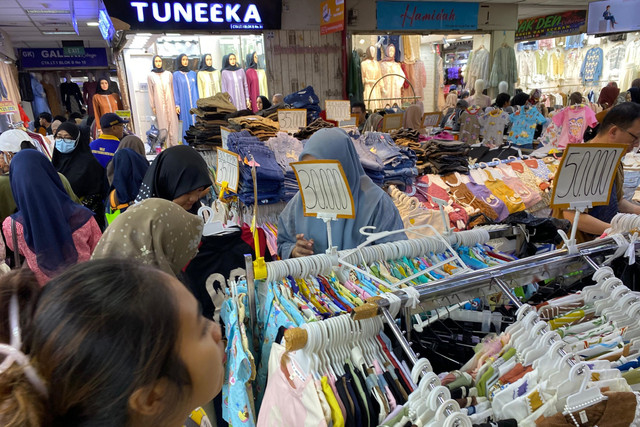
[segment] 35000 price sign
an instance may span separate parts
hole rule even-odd
[[[228,184],[228,188],[235,192],[237,192],[239,180],[239,162],[238,155],[232,152],[219,148],[217,150],[217,160],[216,183],[219,185],[226,181]]]
[[[306,127],[307,113],[306,109],[282,109],[278,111],[278,120],[281,131],[290,132],[298,132],[302,128]]]
[[[558,207],[567,208],[574,204],[581,204],[588,203],[592,206],[603,205],[608,203],[614,177],[620,161],[625,152],[625,146],[608,144],[569,144],[565,151],[558,171],[555,178],[552,205]]]
[[[320,161],[297,162],[291,164],[296,174],[302,197],[305,216],[316,216],[321,213],[335,215],[339,218],[355,218],[352,195],[345,175],[341,165],[338,161],[330,160],[318,160]]]

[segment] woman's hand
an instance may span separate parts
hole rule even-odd
[[[314,254],[313,247],[313,240],[308,240],[304,238],[304,234],[296,234],[296,244],[293,249],[291,253],[292,258],[300,257],[309,256]]]

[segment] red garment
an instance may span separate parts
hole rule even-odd
[[[249,97],[251,101],[252,110],[255,114],[258,110],[256,102],[257,97],[260,95],[259,80],[256,70],[252,68],[248,68],[245,73],[248,87]]]
[[[23,122],[25,128],[28,128],[29,125],[31,120],[22,107],[18,102],[18,107],[21,121]]]

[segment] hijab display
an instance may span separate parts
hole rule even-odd
[[[216,70],[213,66],[212,54],[206,54],[200,59],[199,70],[197,73],[197,81],[198,93],[200,98],[205,98],[213,96],[221,92],[221,77],[220,70]]]
[[[400,104],[402,97],[402,87],[405,82],[405,74],[400,64],[395,61],[396,48],[393,44],[389,44],[386,49],[384,57],[382,61],[381,66],[383,76],[388,76],[383,79],[384,83],[383,94],[383,98],[390,98],[384,101],[384,105],[388,104],[392,105],[396,103]]]
[[[382,76],[382,69],[380,64],[375,57],[376,47],[372,45],[366,51],[366,59],[361,62],[361,71],[364,90],[364,99],[368,109],[372,110],[376,110],[384,107],[384,103],[380,100],[386,81],[382,79],[376,86],[375,84]],[[368,102],[369,98],[376,101]]]
[[[150,105],[157,121],[157,129],[167,131],[166,147],[178,145],[178,121],[176,101],[174,96],[173,77],[172,73],[163,69],[162,58],[156,54],[153,59],[153,67],[147,78]]]
[[[223,57],[221,77],[221,91],[229,94],[232,103],[233,103],[237,110],[242,110],[247,109],[250,104],[248,86],[245,72],[237,63],[237,59],[235,54],[228,54]]]
[[[197,86],[197,76],[196,72],[188,68],[188,64],[189,60],[186,54],[180,54],[176,60],[176,67],[178,70],[173,73],[173,80],[174,96],[179,118],[182,122],[182,133],[181,140],[183,141],[189,127],[195,123],[195,115],[191,114],[191,109],[197,107],[197,101],[199,97]]]
[[[156,267],[173,276],[177,276],[197,252],[203,229],[203,222],[200,217],[189,213],[173,202],[156,198],[151,198],[133,206],[116,218],[110,227],[106,230],[95,249],[91,259],[99,259],[113,257],[132,259]]]
[[[124,109],[122,101],[119,95],[110,89],[110,81],[106,78],[99,78],[96,92],[92,99],[93,109],[96,119],[96,128],[101,131],[100,118],[105,114],[110,113],[114,113],[118,110],[122,110]]]
[[[136,200],[138,202],[150,198],[157,197],[172,201],[185,194],[202,187],[208,187],[212,185],[211,177],[206,163],[201,155],[195,150],[188,146],[177,146],[165,150],[157,156],[147,171]],[[199,205],[195,203],[193,209],[197,213]]]
[[[134,135],[128,135],[123,138],[118,146],[116,152],[126,148],[130,149],[139,154],[146,159],[146,153],[144,144],[140,138]],[[109,184],[110,186],[113,182],[114,176],[114,166],[112,161],[106,166],[106,172]]]

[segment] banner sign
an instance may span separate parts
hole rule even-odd
[[[108,62],[106,49],[102,48],[84,48],[84,55],[71,56],[67,56],[62,48],[25,48],[20,50],[20,69],[27,69],[62,68],[104,68],[108,67]]]
[[[323,2],[320,4],[321,16],[321,35],[324,35],[344,30],[344,0],[328,0]]]
[[[377,1],[377,30],[474,30],[478,28],[479,3],[428,2],[408,1]]]
[[[586,10],[573,10],[551,15],[541,16],[519,20],[518,23],[518,28],[515,35],[515,41],[542,39],[583,33],[587,22],[587,14]]]
[[[282,1],[269,0],[238,0],[221,3],[205,2],[196,0],[150,1],[122,0],[109,0],[105,2],[110,17],[124,22],[130,26],[132,31],[140,30],[153,31],[197,30],[202,31],[231,30],[276,30],[281,28]]]
[[[5,114],[16,113],[19,111],[18,110],[15,104],[11,101],[0,101],[0,114]]]

